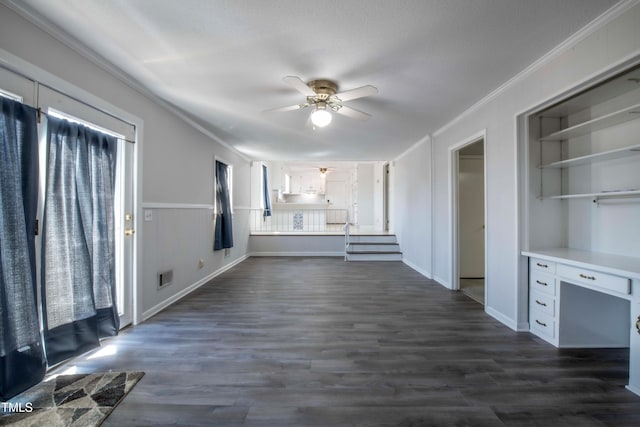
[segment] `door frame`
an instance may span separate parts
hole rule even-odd
[[[485,223],[484,234],[484,270],[485,274],[484,301],[486,307],[488,292],[489,277],[488,270],[488,250],[487,237],[488,233],[487,198],[487,130],[483,129],[469,137],[456,144],[449,147],[449,211],[450,225],[449,230],[450,246],[451,250],[450,255],[450,282],[452,290],[460,290],[459,271],[460,273],[459,263],[460,259],[459,242],[459,202],[458,198],[459,174],[459,153],[462,148],[482,140],[484,148],[483,162],[484,212]]]
[[[390,199],[390,182],[391,166],[391,162],[384,162],[382,169],[383,180],[382,191],[382,207],[383,211],[382,226],[382,232],[388,232],[391,230]]]

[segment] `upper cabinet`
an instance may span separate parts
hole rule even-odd
[[[592,251],[639,256],[640,219],[640,67],[636,67],[529,116],[527,148],[528,168],[528,239],[531,250],[553,247],[567,247]]]

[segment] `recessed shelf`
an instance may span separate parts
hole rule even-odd
[[[602,116],[596,118],[547,135],[540,138],[540,141],[562,141],[568,139],[586,135],[593,132],[609,127],[624,123],[631,120],[640,119],[640,103],[612,113]]]
[[[590,198],[611,198],[627,196],[633,196],[637,195],[640,196],[640,189],[630,189],[628,190],[619,190],[596,192],[590,193],[570,194],[551,196],[546,196],[542,199],[567,199]]]
[[[620,148],[578,157],[555,162],[539,166],[542,169],[556,169],[582,165],[589,164],[596,161],[603,161],[616,159],[634,155],[640,155],[640,144],[636,145]]]

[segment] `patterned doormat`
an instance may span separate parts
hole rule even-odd
[[[105,373],[62,375],[41,383],[8,401],[0,404],[0,426],[34,427],[39,426],[84,427],[99,426],[134,386],[143,376],[145,372],[109,372]]]

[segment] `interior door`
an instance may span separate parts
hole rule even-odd
[[[346,209],[348,209],[347,183],[341,180],[336,181],[326,180],[325,195],[326,199],[331,205],[332,211],[327,212],[327,223],[337,223],[344,224],[346,220]],[[339,210],[345,210],[343,211],[337,211]]]

